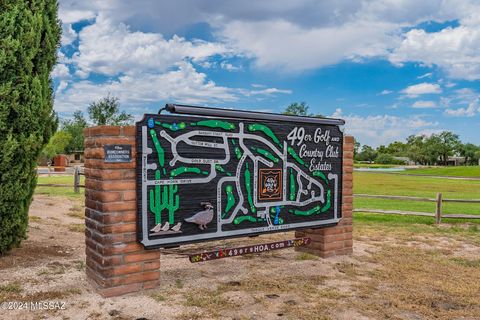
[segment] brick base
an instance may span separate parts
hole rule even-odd
[[[152,288],[158,285],[160,276],[160,250],[146,250],[136,240],[136,225],[137,217],[136,213],[135,152],[135,127],[100,126],[84,129],[85,143],[85,164],[86,208],[85,215],[86,231],[86,271],[88,280],[103,297],[110,297]],[[132,148],[132,163],[104,163],[104,148],[105,144],[130,144]]]
[[[344,137],[343,164],[342,218],[338,225],[334,227],[315,229],[308,229],[295,232],[296,237],[308,237],[312,239],[312,243],[308,246],[296,247],[296,251],[305,252],[325,258],[337,255],[347,255],[352,253],[353,249],[353,242],[352,233],[353,229],[352,222],[353,196],[353,157],[354,139],[350,136]]]

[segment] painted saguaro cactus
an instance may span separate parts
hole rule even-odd
[[[154,190],[150,190],[150,198],[149,196],[150,204],[150,210],[155,216],[155,224],[160,224],[161,222],[161,213],[164,208],[165,208],[164,205],[161,200],[161,186],[159,185],[155,185]],[[156,170],[155,173],[155,179],[160,179],[161,175],[160,170]],[[164,190],[165,192],[165,188],[164,186]]]
[[[169,224],[174,224],[174,215],[175,211],[177,211],[179,207],[179,196],[178,194],[174,196],[174,195],[178,190],[178,186],[176,185],[169,185],[168,188],[168,192],[164,191],[163,195],[164,199],[163,202],[165,206],[165,207],[168,211],[169,220]],[[165,189],[168,186],[164,186]]]
[[[163,192],[161,192],[161,185],[156,185],[154,190],[150,190],[150,210],[155,216],[155,224],[161,224],[161,214],[164,209],[168,210],[168,214],[169,224],[174,224],[174,214],[179,208],[179,194],[175,195],[178,190],[178,185],[163,185]],[[155,179],[159,180],[161,176],[160,170],[156,170],[155,175]]]

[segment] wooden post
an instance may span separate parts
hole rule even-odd
[[[442,204],[442,193],[437,193],[436,199],[436,203],[435,222],[436,224],[440,224],[441,222]]]
[[[79,193],[80,189],[79,187],[80,183],[80,171],[78,166],[75,166],[74,175],[74,191],[75,193]]]

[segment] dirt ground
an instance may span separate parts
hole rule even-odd
[[[56,307],[65,310],[1,310],[0,319],[342,319],[480,319],[480,243],[470,237],[463,237],[457,233],[453,235],[429,233],[422,234],[396,233],[369,227],[355,226],[354,251],[352,256],[321,259],[289,249],[193,264],[188,261],[186,254],[209,248],[257,243],[293,238],[293,233],[284,233],[253,238],[222,241],[164,251],[161,258],[161,285],[156,289],[121,297],[105,299],[94,292],[86,280],[83,226],[83,209],[81,203],[66,199],[36,196],[30,211],[29,239],[7,256],[0,257],[0,301],[54,302]]]

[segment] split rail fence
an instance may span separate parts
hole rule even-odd
[[[81,169],[81,168],[77,166],[77,167],[74,168],[74,172],[73,176],[74,178],[73,185],[71,184],[54,184],[38,183],[37,186],[50,187],[69,187],[70,189],[72,186],[75,193],[79,193],[80,192],[80,188],[85,188],[85,185],[81,184],[81,181],[80,176],[84,175],[84,173]],[[55,172],[49,172],[48,174],[50,177],[50,174],[55,174]],[[64,175],[63,171],[61,174]]]
[[[436,203],[435,213],[421,212],[410,211],[392,210],[373,209],[365,208],[358,208],[354,209],[354,212],[376,213],[383,214],[401,215],[420,216],[434,217],[436,225],[437,224],[441,223],[442,218],[467,219],[480,219],[480,215],[462,214],[446,214],[442,213],[442,204],[447,202],[454,203],[476,203],[480,204],[480,199],[447,199],[442,197],[442,193],[437,193],[436,198],[415,197],[407,196],[380,195],[358,194],[354,194],[354,197],[359,198],[371,198],[395,200],[430,202]]]

